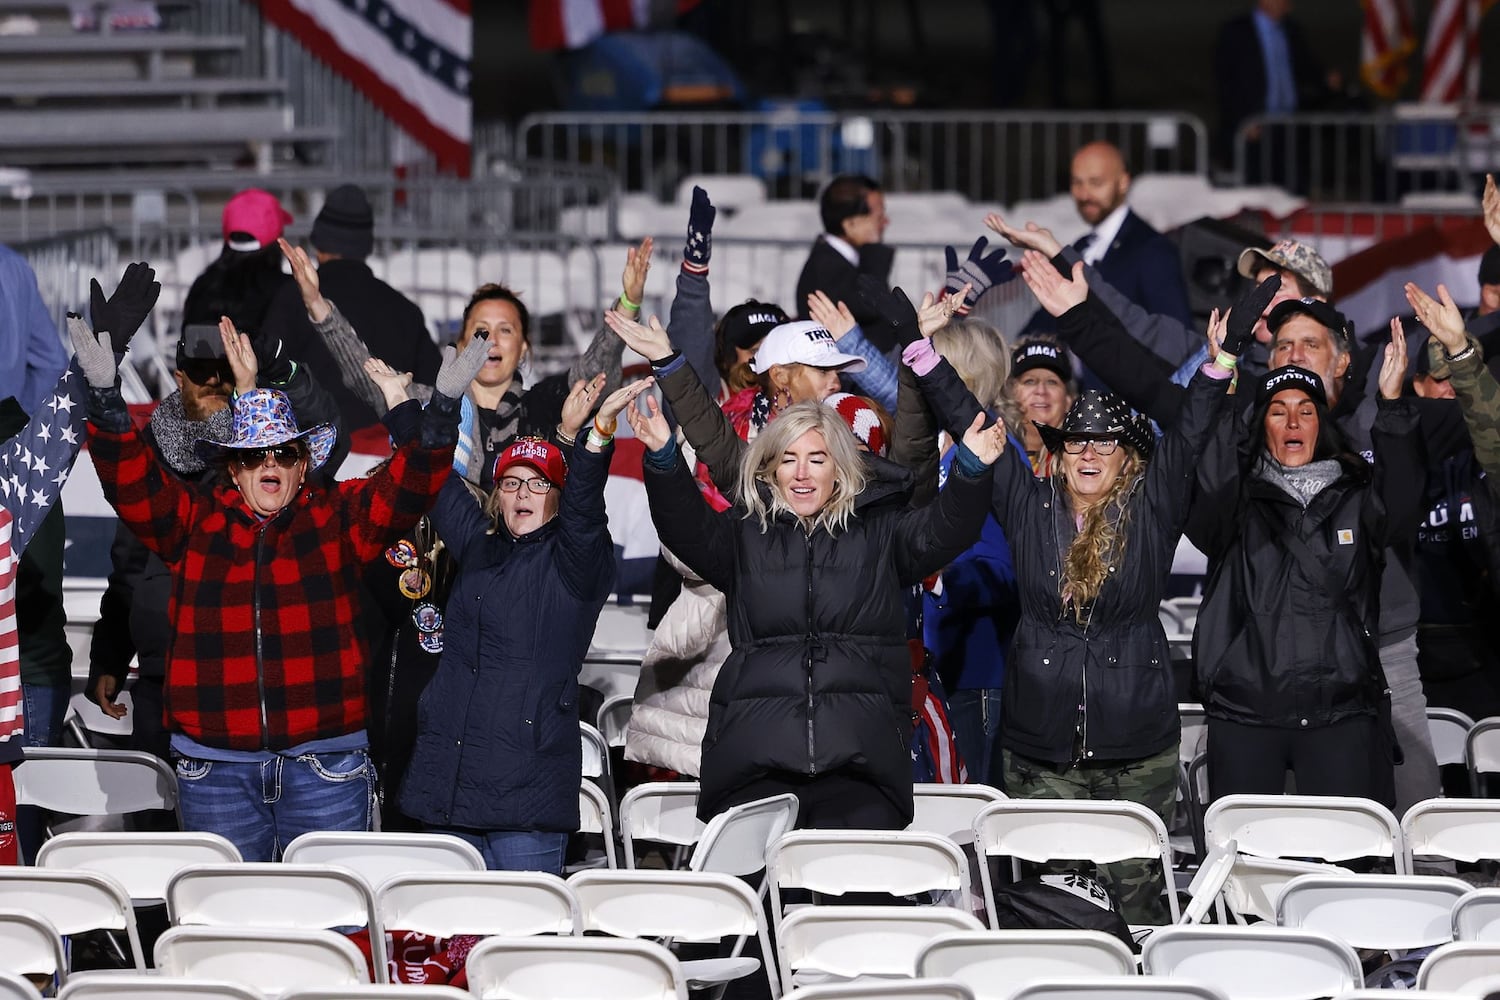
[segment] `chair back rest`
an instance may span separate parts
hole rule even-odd
[[[1452,933],[1454,941],[1469,941],[1500,942],[1500,889],[1475,889],[1465,894],[1454,906],[1452,914]]]
[[[600,836],[603,843],[607,867],[614,869],[618,867],[614,833],[614,819],[609,797],[602,788],[586,778],[581,781],[579,796],[580,822],[578,832]]]
[[[296,989],[283,993],[277,1000],[473,1000],[473,995],[455,987],[435,985],[417,985],[402,983],[385,985],[376,984],[338,988],[318,988]]]
[[[370,887],[377,888],[393,876],[411,873],[454,872],[481,872],[485,870],[484,859],[476,847],[461,838],[447,834],[349,831],[319,831],[301,834],[284,848],[282,861],[293,864],[332,865],[350,870],[361,876]]]
[[[611,1000],[687,1000],[687,987],[679,963],[665,948],[653,942],[635,939],[597,938],[513,938],[491,937],[477,943],[467,957],[466,968],[470,992],[476,997],[512,1000],[561,1000],[607,997]]]
[[[1474,720],[1463,712],[1451,708],[1429,707],[1427,711],[1428,727],[1438,766],[1450,764],[1466,764],[1467,733],[1474,727]]]
[[[0,1000],[41,1000],[41,995],[28,979],[16,974],[0,971]]]
[[[265,1000],[260,992],[243,985],[222,980],[171,977],[153,974],[126,973],[110,970],[77,973],[70,977],[68,984],[58,995],[59,1000],[166,1000]]]
[[[1218,988],[1231,1000],[1310,1000],[1320,997],[1334,997],[1364,984],[1360,959],[1348,944],[1318,932],[1258,925],[1246,927],[1197,925],[1162,928],[1147,938],[1142,951],[1142,968],[1147,975],[1196,980]]]
[[[177,926],[169,928],[157,939],[154,949],[155,966],[162,976],[186,978],[209,977],[239,983],[268,996],[278,996],[289,989],[322,986],[338,987],[364,984],[370,982],[369,964],[358,948],[342,934],[327,930],[238,927]]]
[[[906,897],[923,891],[966,892],[969,882],[969,865],[963,853],[951,840],[938,834],[910,831],[844,830],[799,830],[787,833],[772,847],[767,864],[774,892],[786,888],[801,888],[820,895],[841,895],[848,892],[877,892]]]
[[[1477,721],[1469,731],[1466,741],[1466,756],[1471,772],[1478,774],[1500,772],[1500,717],[1491,717]]]
[[[1211,848],[1188,886],[1189,903],[1184,907],[1179,923],[1190,924],[1201,922],[1224,889],[1232,872],[1237,856],[1237,845],[1233,840]]]
[[[918,976],[951,978],[970,986],[980,998],[1008,995],[1018,984],[1031,980],[1082,976],[1101,977],[1134,976],[1136,965],[1134,956],[1122,942],[1108,934],[1086,930],[996,930],[950,933],[933,938],[920,950],[915,964]]]
[[[741,879],[719,873],[654,870],[595,870],[576,873],[567,883],[579,902],[583,932],[599,932],[618,937],[673,938],[698,942],[756,935],[760,930],[763,917],[757,894]]]
[[[417,932],[444,939],[459,934],[499,935],[513,938],[543,934],[572,935],[581,932],[580,909],[574,893],[562,879],[548,873],[484,871],[480,872],[437,872],[397,875],[386,881],[377,892],[376,907],[381,927]]]
[[[869,980],[850,983],[830,983],[801,987],[789,994],[786,1000],[975,1000],[975,994],[969,987],[957,981],[927,978],[912,978],[886,981]]]
[[[911,976],[923,945],[940,935],[955,931],[979,931],[983,927],[972,914],[951,907],[865,906],[810,906],[790,912],[779,925],[777,945],[785,991],[791,990],[794,971],[811,968],[835,977],[852,978],[859,976]]]
[[[178,793],[175,775],[165,762],[151,754],[137,751],[86,749],[51,747],[26,747],[23,762],[13,769],[18,805],[32,805],[46,810],[81,816],[122,815],[145,810],[178,810]]]
[[[1364,857],[1390,857],[1396,860],[1398,871],[1405,872],[1405,857],[1400,824],[1389,810],[1373,800],[1349,797],[1291,795],[1227,795],[1216,800],[1205,813],[1204,824],[1206,840],[1210,846],[1232,839],[1237,841],[1240,853],[1269,858],[1317,858],[1332,862]]]
[[[125,933],[135,968],[145,970],[146,964],[137,933],[134,908],[124,888],[108,876],[88,871],[61,871],[31,867],[0,867],[0,898],[6,907],[33,912],[42,917],[63,937],[103,929]]]
[[[1276,904],[1276,923],[1281,926],[1322,931],[1360,949],[1399,951],[1435,946],[1452,940],[1452,915],[1455,904],[1469,891],[1469,884],[1455,878],[1393,875],[1335,876],[1309,873],[1288,882]]]
[[[597,728],[609,747],[624,747],[626,740],[626,731],[631,717],[633,706],[633,696],[626,694],[609,697],[601,706],[597,715]]]
[[[988,855],[1007,855],[1036,863],[1056,859],[1089,859],[1101,864],[1139,858],[1161,858],[1169,848],[1166,830],[1159,817],[1140,804],[1123,800],[1058,800],[1028,799],[993,802],[975,818],[974,832],[977,849]]]
[[[1261,858],[1237,853],[1223,889],[1223,893],[1227,908],[1234,913],[1274,923],[1276,918],[1276,905],[1285,886],[1293,879],[1306,874],[1335,875],[1354,875],[1347,869],[1332,865],[1286,859]]]
[[[610,773],[609,745],[598,729],[586,723],[580,722],[580,728],[582,751],[582,775],[586,778],[601,779]]]
[[[1228,1000],[1222,992],[1207,984],[1155,976],[1134,976],[1129,977],[1062,978],[1031,982],[1016,989],[1008,1000]]]
[[[648,782],[635,786],[621,799],[619,822],[622,836],[628,848],[637,840],[688,846],[698,842],[706,826],[697,816],[699,782]],[[633,857],[627,856],[627,865],[633,863]]]
[[[1403,839],[1409,860],[1419,857],[1435,857],[1471,863],[1500,857],[1500,800],[1435,798],[1418,802],[1408,809],[1402,820]]]
[[[173,925],[323,929],[348,926],[377,927],[372,890],[356,873],[342,868],[273,862],[187,868],[175,875],[168,885],[166,903]]]
[[[914,797],[914,817],[907,830],[936,834],[947,837],[960,845],[972,843],[974,819],[983,808],[992,802],[1006,799],[1005,794],[992,786],[979,784],[915,783],[913,787]]]
[[[0,910],[0,969],[27,975],[57,975],[65,979],[67,970],[61,935],[45,918],[31,911],[5,908]]]
[[[1178,708],[1181,724],[1181,735],[1179,745],[1179,760],[1185,766],[1191,765],[1194,758],[1205,749],[1207,726],[1206,710],[1200,703],[1179,703]]]
[[[1485,996],[1476,988],[1481,980],[1500,977],[1500,942],[1482,942],[1473,941],[1450,943],[1437,948],[1424,959],[1418,971],[1417,989],[1443,991]]]
[[[771,846],[795,825],[799,803],[795,794],[787,793],[731,807],[713,817],[696,845],[688,867],[696,871],[712,871],[741,877],[754,874],[764,869]]]
[[[197,865],[236,864],[242,861],[239,851],[230,841],[216,834],[200,832],[170,832],[156,833],[128,832],[66,832],[57,834],[43,843],[37,851],[36,867],[49,869],[98,872],[112,878],[124,888],[131,900],[153,902],[165,899],[166,887],[172,876],[184,868]]]

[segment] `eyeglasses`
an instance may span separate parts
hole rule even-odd
[[[230,461],[246,469],[258,468],[264,465],[267,457],[273,458],[276,464],[283,468],[291,468],[304,458],[302,450],[294,444],[285,444],[272,447],[248,449],[238,449],[232,452]]]
[[[499,480],[498,487],[503,493],[517,493],[524,482],[530,493],[540,495],[545,494],[551,490],[555,484],[542,477],[526,478],[511,476],[504,476]]]
[[[1119,442],[1116,438],[1066,438],[1063,443],[1064,450],[1069,454],[1077,455],[1083,453],[1086,447],[1091,445],[1095,453],[1102,457],[1110,455],[1117,449]]]

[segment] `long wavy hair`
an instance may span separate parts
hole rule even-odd
[[[1059,586],[1065,608],[1070,606],[1076,621],[1081,625],[1087,625],[1088,609],[1097,598],[1110,574],[1110,565],[1119,563],[1125,556],[1126,531],[1129,519],[1129,504],[1144,471],[1145,462],[1133,448],[1122,444],[1127,456],[1116,481],[1105,496],[1082,512],[1083,524],[1064,556]],[[1059,471],[1054,480],[1066,488],[1059,462]]]
[[[1000,330],[984,321],[973,318],[952,319],[932,335],[933,346],[946,359],[982,406],[1003,419],[1011,434],[1021,435],[1020,411],[1007,390],[1011,366],[1011,350]]]
[[[788,406],[758,434],[748,447],[741,464],[739,479],[739,494],[746,508],[746,516],[758,519],[762,532],[768,531],[772,519],[791,509],[776,478],[776,470],[790,446],[809,431],[819,431],[824,438],[826,451],[834,467],[834,487],[829,501],[812,518],[799,518],[809,533],[821,526],[831,532],[844,529],[854,510],[857,497],[866,488],[867,478],[853,433],[835,410],[818,402],[805,401]]]

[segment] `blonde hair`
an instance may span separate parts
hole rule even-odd
[[[1085,611],[1097,598],[1110,574],[1110,565],[1119,563],[1124,557],[1129,501],[1141,477],[1145,462],[1134,449],[1122,444],[1128,454],[1119,475],[1108,494],[1082,512],[1082,525],[1064,556],[1059,590],[1065,606],[1071,605],[1075,619],[1081,626],[1087,624]],[[1063,478],[1060,462],[1056,479]]]
[[[739,479],[739,494],[747,509],[746,516],[757,518],[764,533],[776,516],[791,509],[776,478],[776,471],[784,453],[808,431],[818,431],[824,439],[826,452],[834,467],[834,484],[831,498],[814,517],[801,519],[805,529],[810,532],[821,526],[831,532],[844,529],[854,510],[856,500],[868,482],[853,433],[835,410],[818,402],[802,401],[781,411],[751,442],[742,460]],[[766,485],[769,503],[758,487]]]
[[[952,319],[932,335],[933,346],[950,364],[984,409],[1000,415],[1010,433],[1022,434],[1020,411],[1007,391],[1012,362],[1010,348],[1000,330],[984,321],[972,318]]]

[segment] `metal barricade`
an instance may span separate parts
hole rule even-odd
[[[1234,141],[1234,175],[1239,184],[1273,184],[1318,201],[1395,203],[1414,195],[1445,192],[1474,194],[1482,173],[1500,168],[1500,108],[1479,108],[1460,113],[1454,109],[1427,105],[1397,106],[1391,110],[1367,113],[1263,115],[1250,118],[1240,126]]]
[[[666,112],[597,114],[549,113],[524,117],[514,135],[515,155],[607,167],[618,175],[623,191],[648,193],[669,201],[682,178],[697,174],[749,174],[764,180],[772,197],[805,199],[837,172],[858,172],[873,175],[890,191],[955,191],[975,201],[1006,204],[1051,196],[1066,188],[1072,152],[1087,141],[1108,140],[1120,146],[1133,170],[1208,174],[1208,131],[1197,117],[1175,112],[1056,112],[1022,113],[870,111],[854,113],[773,111],[709,113]]]

